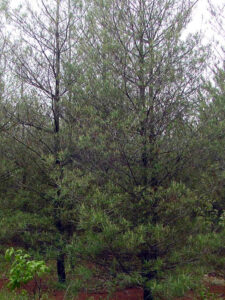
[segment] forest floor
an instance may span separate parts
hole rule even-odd
[[[220,300],[225,299],[225,282],[224,278],[216,276],[215,274],[208,274],[210,275],[205,275],[204,281],[205,285],[205,290],[201,292],[202,293],[197,296],[193,291],[188,292],[186,295],[187,296],[177,298],[174,300]]]
[[[41,286],[42,294],[49,295],[43,299],[60,300],[68,299],[85,300],[103,300],[107,299],[112,300],[143,300],[143,292],[141,288],[131,288],[120,291],[115,292],[110,298],[107,298],[107,293],[101,292],[103,293],[79,293],[77,297],[67,296],[67,291],[62,291],[55,289],[50,288],[44,281]],[[175,300],[220,300],[225,299],[225,281],[222,277],[218,277],[213,274],[211,274],[204,277],[206,289],[197,297],[192,290],[186,296],[174,299]],[[22,287],[30,294],[32,299],[33,292],[35,288],[35,282],[33,281]],[[3,289],[7,285],[7,280],[7,278],[0,279],[0,289]]]

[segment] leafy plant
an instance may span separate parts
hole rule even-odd
[[[11,291],[21,287],[22,284],[25,284],[32,280],[35,280],[34,296],[38,293],[38,297],[40,300],[41,290],[41,281],[37,279],[39,279],[49,271],[49,269],[46,265],[44,261],[40,260],[41,261],[33,260],[32,261],[31,256],[20,249],[16,250],[14,248],[10,248],[6,250],[5,257],[6,260],[11,263],[9,274],[9,280],[8,287]]]

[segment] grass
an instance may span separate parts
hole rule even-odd
[[[0,300],[50,300],[51,298],[46,294],[42,295],[40,299],[38,296],[38,295],[31,297],[33,296],[28,296],[26,291],[23,291],[19,293],[9,291],[8,289],[4,288],[0,290]]]
[[[0,300],[29,300],[27,295],[19,294],[14,293],[16,292],[11,292],[8,290],[4,288],[0,290]]]

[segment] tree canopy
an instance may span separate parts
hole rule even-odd
[[[185,39],[183,33],[190,20],[196,1],[186,0],[52,0],[47,1],[39,0],[36,9],[30,5],[7,11],[7,21],[16,33],[11,38],[7,32],[0,32],[3,37],[0,42],[0,240],[3,248],[13,243],[46,260],[56,260],[58,280],[64,284],[67,279],[67,273],[76,273],[83,268],[83,275],[77,275],[77,282],[86,286],[90,275],[96,280],[96,272],[102,276],[96,285],[104,283],[109,289],[117,287],[142,286],[145,299],[160,299],[164,294],[169,300],[194,287],[198,278],[211,271],[220,271],[224,269],[224,192],[225,160],[224,67],[213,67],[214,78],[207,78],[206,71],[210,55],[209,46],[202,46],[200,34],[189,34]],[[95,267],[91,275],[88,266],[91,262]]]

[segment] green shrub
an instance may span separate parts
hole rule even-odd
[[[19,249],[20,250],[16,250],[13,248],[11,248],[6,250],[5,257],[6,260],[11,263],[10,269],[9,272],[9,279],[8,288],[12,291],[16,289],[21,287],[22,284],[25,284],[32,280],[35,280],[36,286],[35,284],[35,289],[34,294],[36,294],[38,289],[39,297],[40,295],[41,289],[40,282],[37,280],[39,279],[49,271],[49,269],[46,265],[44,261],[40,261],[32,260],[29,254],[25,253],[23,250]]]

